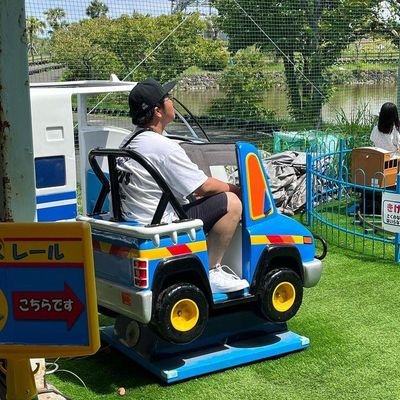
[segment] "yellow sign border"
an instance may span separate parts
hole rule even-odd
[[[8,237],[36,238],[59,237],[82,237],[84,271],[86,302],[86,308],[88,331],[88,345],[26,345],[0,344],[0,354],[4,357],[12,355],[25,356],[30,358],[45,357],[80,356],[95,353],[100,347],[100,341],[95,280],[93,256],[91,233],[90,225],[86,222],[55,222],[51,223],[0,223],[0,237],[4,237],[4,231]]]

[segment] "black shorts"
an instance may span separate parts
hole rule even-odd
[[[206,234],[211,230],[215,223],[227,213],[227,197],[225,193],[221,193],[208,197],[204,197],[188,204],[183,205],[183,208],[189,218],[198,219],[202,220],[204,225],[202,226]]]

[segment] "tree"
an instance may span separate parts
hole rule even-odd
[[[118,53],[114,52],[106,43],[110,40],[109,35],[113,32],[111,28],[113,21],[107,18],[85,19],[77,23],[72,23],[65,29],[60,29],[54,33],[53,40],[51,44],[55,60],[64,64],[67,66],[66,79],[76,80],[85,79],[109,79],[111,72],[119,75],[124,74],[124,66],[118,58]]]
[[[132,16],[123,15],[117,19],[101,18],[87,19],[71,24],[66,28],[57,30],[51,42],[52,50],[57,61],[67,66],[69,79],[103,79],[109,77],[110,73],[115,73],[122,77],[127,77],[131,80],[140,80],[150,76],[164,82],[175,78],[190,66],[206,66],[212,69],[223,69],[226,65],[228,58],[225,44],[218,40],[207,40],[202,37],[205,25],[198,14],[189,15],[177,14],[154,17],[141,15],[136,13]]]
[[[44,22],[37,18],[32,16],[28,16],[26,20],[26,28],[28,39],[28,50],[30,53],[32,60],[33,63],[34,61],[34,56],[36,52],[34,41],[37,34],[42,33],[43,33],[46,25]]]
[[[86,15],[93,19],[95,18],[104,17],[106,16],[109,10],[107,5],[104,3],[98,0],[92,0],[88,7],[86,9]]]
[[[58,30],[67,26],[67,25],[64,19],[65,19],[66,14],[63,8],[58,7],[56,8],[50,8],[46,11],[44,13],[45,17],[46,15],[47,22],[50,28],[52,28],[47,33],[52,34]]]
[[[313,126],[320,126],[322,104],[328,100],[332,85],[329,78],[329,68],[336,60],[347,46],[366,32],[377,0],[212,0],[213,4],[218,10],[223,31],[229,35],[230,47],[233,51],[256,43],[262,50],[274,50],[283,60],[291,115],[297,120],[305,120]]]
[[[272,113],[263,106],[265,91],[272,83],[265,72],[266,60],[265,55],[254,46],[247,47],[249,48],[239,50],[232,59],[231,63],[224,71],[220,80],[220,85],[223,90],[225,96],[217,99],[213,101],[209,111],[210,115],[222,115],[250,120],[261,120],[272,116]]]

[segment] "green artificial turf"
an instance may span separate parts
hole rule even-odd
[[[59,371],[49,376],[48,381],[71,399],[120,399],[116,389],[123,386],[126,390],[125,399],[201,400],[226,399],[244,400],[255,399],[287,400],[296,399],[334,400],[343,399],[400,399],[400,323],[399,319],[400,287],[400,265],[359,255],[355,253],[331,246],[324,262],[325,268],[320,285],[305,291],[303,304],[299,312],[289,323],[290,329],[311,339],[311,345],[307,350],[281,357],[227,370],[168,386],[161,383],[137,364],[110,348],[100,350],[96,355],[85,358],[58,361],[61,370],[68,370],[79,376],[86,383],[86,390],[76,377],[67,372]]]

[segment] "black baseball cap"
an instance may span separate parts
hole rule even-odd
[[[130,114],[132,118],[137,118],[143,116],[157,104],[173,89],[177,82],[175,81],[169,82],[164,85],[162,85],[157,81],[151,78],[150,78],[138,83],[131,91],[129,95],[129,102]]]

